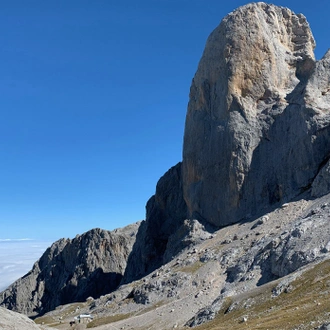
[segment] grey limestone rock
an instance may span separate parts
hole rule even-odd
[[[330,255],[330,228],[329,224],[330,218],[329,194],[312,203],[301,215],[291,220],[284,232],[279,231],[276,235],[266,235],[257,242],[250,248],[244,251],[237,249],[230,248],[225,251],[221,252],[222,256],[219,260],[221,266],[225,268],[226,279],[221,289],[220,295],[208,306],[204,307],[192,318],[186,324],[187,326],[194,327],[213,319],[222,306],[226,297],[235,297],[240,296],[244,291],[247,295],[249,291],[266,283],[279,279],[274,286],[272,290],[272,297],[276,297],[284,293],[288,293],[294,290],[294,282],[307,269],[312,269],[313,265],[329,259]],[[236,307],[233,305],[225,311],[230,312]],[[228,262],[223,262],[229,254],[231,258]],[[274,214],[278,211],[274,210]]]
[[[186,216],[186,205],[183,198],[181,167],[181,163],[179,163],[167,171],[160,179],[157,184],[155,195],[150,198],[146,206],[146,219],[141,225],[131,254],[128,261],[128,266],[125,273],[124,283],[127,283],[153,271],[165,262],[168,255],[167,251],[171,249],[170,259],[173,254],[180,252],[180,247],[177,249],[173,248],[172,243],[171,236],[177,234],[178,230],[184,223]]]
[[[192,318],[188,321],[185,325],[192,328],[198,326],[214,319],[219,311],[223,304],[224,300],[222,296],[220,296],[209,306],[207,306],[203,308]]]
[[[330,207],[327,202],[319,205],[315,205],[310,209],[308,209],[303,217],[299,217],[290,225],[290,229],[285,233],[277,237],[268,236],[262,239],[247,251],[240,257],[235,259],[231,264],[227,265],[227,283],[235,283],[249,280],[250,276],[256,269],[260,270],[260,278],[257,285],[263,284],[275,279],[280,278],[292,273],[304,266],[328,256],[330,249],[330,228],[329,224],[330,218]]]
[[[330,189],[330,162],[328,161],[321,169],[314,180],[312,184],[312,189],[311,193],[313,197],[319,197],[324,195],[328,193]]]
[[[191,86],[184,136],[183,161],[169,170],[158,182],[155,195],[148,201],[146,222],[140,227],[137,240],[130,258],[124,281],[128,282],[149,273],[169,260],[196,240],[197,235],[192,235],[198,222],[203,229],[200,234],[212,230],[209,226],[222,227],[248,217],[252,219],[264,214],[297,196],[313,185],[314,196],[328,192],[327,165],[321,169],[330,157],[330,92],[330,51],[318,63],[314,57],[315,42],[305,17],[288,9],[260,2],[247,5],[239,8],[224,18],[221,23],[210,35]]]
[[[31,320],[26,316],[15,312],[13,312],[2,307],[0,307],[0,329],[9,330],[40,330],[40,328]]]
[[[185,127],[182,168],[184,197],[188,210],[188,217],[209,222],[219,227],[237,222],[249,214],[253,216],[287,201],[309,188],[318,172],[321,164],[329,158],[330,142],[329,113],[330,108],[329,51],[319,63],[315,61],[313,52],[315,42],[306,19],[303,15],[294,13],[289,9],[260,2],[249,4],[239,8],[224,18],[221,23],[209,36],[203,55],[192,83]]]
[[[210,233],[214,230],[210,226],[204,225],[195,219],[190,220],[186,219],[180,227],[170,236],[168,241],[167,248],[164,254],[164,262],[168,262],[180,252],[187,248],[191,247],[205,240],[209,239],[213,235]]]
[[[193,327],[195,327],[205,323],[215,318],[216,314],[220,308],[218,309],[213,308],[213,306],[208,306],[210,307],[206,307],[199,311],[198,314],[186,323],[186,326]]]
[[[272,247],[270,255],[271,267],[271,271],[275,276],[282,277],[295,271],[303,266],[311,263],[323,257],[329,252],[330,246],[330,207],[327,202],[320,205],[313,206],[313,209],[308,209],[304,217],[298,219],[291,229],[281,240],[279,244]]]
[[[84,301],[90,296],[96,298],[117,288],[123,276],[126,266],[127,259],[134,242],[139,223],[110,232],[105,230],[94,229],[72,239],[61,239],[52,244],[34,265],[31,271],[0,293],[0,304],[9,309],[26,314],[29,316],[41,314],[51,310],[60,305],[77,301]]]
[[[186,287],[191,279],[191,277],[183,273],[178,272],[176,273],[169,273],[167,277],[166,276],[147,278],[144,283],[138,286],[131,292],[130,297],[132,297],[136,303],[141,304],[149,304],[155,302],[164,300],[168,298],[174,297],[178,297],[180,293]]]

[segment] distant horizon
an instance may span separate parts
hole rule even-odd
[[[32,240],[12,239],[0,240],[0,292],[4,290],[15,281],[23,276],[31,270],[35,262],[40,258],[47,248],[51,246],[52,242],[48,241]],[[10,248],[6,245],[10,244]]]
[[[12,242],[19,241],[32,241],[36,239],[26,238],[0,238],[0,242],[7,242],[14,241]]]

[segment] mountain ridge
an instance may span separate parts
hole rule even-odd
[[[124,274],[127,259],[134,242],[139,223],[135,223],[123,228],[112,231],[108,231],[96,228],[89,231],[72,239],[60,239],[51,245],[34,265],[31,271],[0,293],[1,305],[6,308],[32,316],[41,315],[53,309],[62,304],[84,300],[90,296],[96,298],[117,288]]]

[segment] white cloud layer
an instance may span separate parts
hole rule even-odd
[[[0,239],[0,292],[2,291],[19,278],[23,276],[32,269],[33,265],[41,256],[45,251],[53,242],[47,242],[28,239]]]

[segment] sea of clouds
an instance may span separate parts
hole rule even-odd
[[[12,283],[19,278],[23,276],[32,269],[33,265],[42,255],[45,251],[52,243],[52,242],[41,241],[28,239],[0,239],[0,292],[6,288]]]

